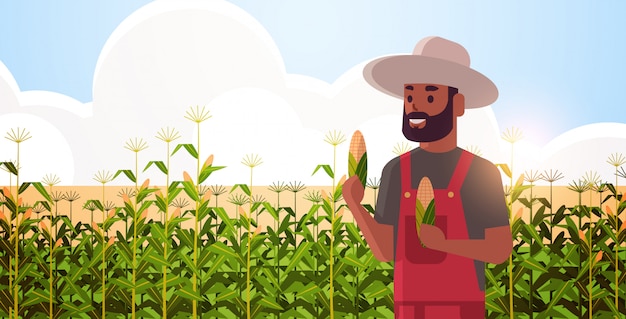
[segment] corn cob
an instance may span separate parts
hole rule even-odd
[[[434,193],[432,185],[430,179],[427,177],[423,177],[420,181],[417,192],[416,201],[416,229],[419,236],[422,223],[423,224],[434,225],[435,215],[435,208]]]
[[[362,134],[360,131],[356,130],[353,134],[351,139],[349,152],[348,175],[350,177],[357,175],[361,183],[364,187],[366,186],[367,176],[367,154],[366,145]]]

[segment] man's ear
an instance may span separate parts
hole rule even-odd
[[[458,93],[453,96],[453,107],[454,115],[458,117],[463,115],[465,110],[465,99],[463,94],[459,93]]]

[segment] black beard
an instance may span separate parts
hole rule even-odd
[[[453,125],[453,114],[452,99],[450,99],[445,108],[441,113],[434,116],[430,116],[423,112],[413,112],[407,115],[403,110],[403,123],[402,130],[405,137],[409,140],[416,142],[431,142],[439,140],[445,137],[452,131]],[[409,119],[426,119],[424,128],[412,128],[410,125]]]

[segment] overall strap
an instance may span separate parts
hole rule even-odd
[[[470,166],[472,160],[474,156],[474,154],[468,151],[462,150],[462,152],[450,182],[449,181],[448,189],[453,190],[459,190],[462,185],[464,181]]]
[[[411,183],[411,151],[401,154],[400,157],[400,164],[401,186],[402,192],[410,190],[412,186]]]

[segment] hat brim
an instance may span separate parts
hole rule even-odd
[[[404,85],[411,83],[425,83],[443,85],[455,87],[465,96],[465,108],[477,108],[492,104],[498,98],[498,90],[494,83],[481,73],[463,65],[445,60],[431,57],[415,55],[397,55],[377,59],[370,62],[364,67],[363,74],[367,82],[378,90],[404,100]]]

